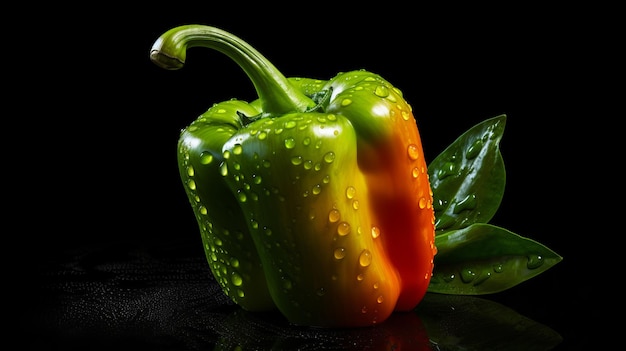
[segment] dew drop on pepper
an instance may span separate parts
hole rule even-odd
[[[300,156],[295,156],[291,158],[291,163],[294,165],[298,165],[302,164],[303,160],[304,159]]]
[[[419,157],[419,150],[416,144],[410,144],[407,149],[407,151],[408,155],[411,160],[417,160]]]
[[[356,191],[356,189],[352,186],[348,186],[346,189],[346,196],[349,200],[350,199],[354,198]]]
[[[420,171],[418,167],[414,167],[412,170],[412,177],[414,178],[418,178],[420,174]]]
[[[345,248],[341,247],[337,247],[333,252],[333,255],[335,259],[340,260],[344,258],[345,256]]]
[[[206,165],[210,164],[213,160],[213,155],[209,152],[202,152],[200,156],[200,163],[204,165]]]
[[[351,227],[349,223],[345,222],[340,222],[337,229],[337,233],[341,236],[344,236],[350,233],[351,229]]]
[[[320,184],[316,184],[315,187],[314,185],[311,191],[313,195],[319,195],[321,192],[321,186]]]
[[[374,92],[376,96],[383,97],[383,98],[388,96],[389,95],[389,91],[386,86],[380,85],[376,87]]]
[[[361,253],[359,257],[359,262],[360,266],[365,267],[369,266],[370,265],[372,260],[372,256],[371,252],[367,249],[364,249]]]
[[[334,152],[330,151],[332,152],[327,152],[323,157],[324,161],[327,163],[332,163],[334,161],[335,157],[335,156]]]
[[[236,286],[241,286],[243,282],[243,280],[241,276],[236,272],[232,272],[231,279],[232,284]]]
[[[339,210],[335,209],[332,209],[329,213],[328,218],[331,223],[333,223],[339,221],[340,217],[340,213]]]
[[[379,237],[380,233],[380,229],[378,227],[374,226],[371,229],[371,234],[374,239]]]
[[[284,144],[287,149],[291,149],[295,147],[295,139],[293,138],[288,138],[284,140]]]

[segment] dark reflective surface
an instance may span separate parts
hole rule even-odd
[[[131,346],[162,350],[427,350],[551,350],[563,341],[558,332],[503,305],[483,298],[429,294],[414,312],[396,313],[385,322],[373,327],[348,329],[326,329],[291,326],[279,313],[249,313],[232,304],[221,292],[212,277],[203,256],[188,246],[163,243],[156,245],[121,243],[116,245],[77,250],[66,254],[40,268],[37,283],[40,298],[39,303],[22,316],[21,325],[30,346],[42,349],[106,349]]]

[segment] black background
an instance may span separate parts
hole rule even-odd
[[[265,55],[284,75],[329,79],[342,70],[364,69],[378,73],[402,90],[417,120],[427,159],[431,160],[466,129],[492,116],[509,115],[501,148],[507,171],[506,191],[500,210],[491,223],[541,242],[564,257],[563,261],[543,274],[492,298],[557,331],[565,338],[559,349],[575,349],[580,346],[601,343],[589,329],[588,319],[599,318],[600,312],[591,297],[588,237],[595,214],[595,194],[579,140],[592,133],[574,121],[591,118],[583,89],[593,77],[582,54],[603,48],[588,35],[592,25],[555,11],[509,11],[455,8],[437,12],[388,5],[360,11],[336,6],[276,10],[261,6],[196,7],[182,3],[172,8],[76,8],[80,16],[33,16],[14,28],[14,38],[21,38],[8,57],[19,63],[10,69],[19,77],[11,91],[27,98],[20,103],[20,117],[11,118],[13,135],[8,150],[20,195],[15,209],[19,210],[15,248],[22,259],[17,265],[29,267],[28,263],[52,261],[61,253],[76,248],[122,242],[167,241],[194,244],[201,255],[200,236],[177,173],[176,146],[179,131],[214,103],[235,97],[250,101],[257,95],[241,68],[218,52],[200,48],[189,50],[185,67],[179,71],[166,71],[149,62],[149,49],[161,33],[175,26],[192,23],[214,25],[238,35]],[[21,272],[19,278],[32,276]]]

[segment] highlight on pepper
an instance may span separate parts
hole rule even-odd
[[[345,327],[370,326],[384,321],[394,312],[415,309],[427,292],[455,294],[486,294],[509,288],[557,264],[562,258],[541,244],[487,223],[498,208],[504,188],[504,168],[498,145],[506,121],[504,115],[486,121],[465,133],[427,167],[415,118],[401,91],[381,76],[363,69],[340,73],[328,80],[303,77],[286,77],[258,51],[233,34],[214,27],[194,24],[172,28],[155,40],[149,58],[160,67],[173,70],[183,68],[188,48],[205,47],[225,54],[244,70],[255,88],[259,98],[250,102],[234,99],[213,104],[182,131],[178,143],[178,166],[183,185],[197,222],[210,270],[226,295],[247,311],[279,310],[292,324],[325,327]]]

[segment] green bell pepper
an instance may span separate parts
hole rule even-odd
[[[214,104],[181,132],[178,144],[178,164],[182,181],[198,224],[210,270],[226,294],[246,311],[263,311],[277,309],[291,322],[298,325],[329,327],[367,326],[385,321],[393,311],[412,310],[425,296],[433,271],[433,260],[436,253],[433,197],[419,133],[411,108],[398,89],[379,75],[363,70],[339,73],[333,79],[286,78],[259,52],[231,33],[205,25],[184,25],[165,32],[153,45],[150,56],[154,63],[166,69],[180,69],[185,63],[186,49],[193,47],[212,48],[230,57],[244,70],[256,89],[259,99],[249,102],[234,99]]]

